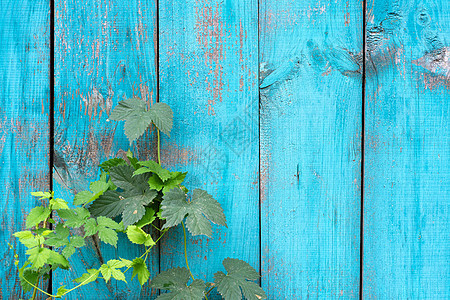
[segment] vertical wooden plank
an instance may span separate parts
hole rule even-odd
[[[450,299],[450,294],[450,218],[450,150],[449,111],[450,105],[449,78],[450,6],[448,1],[380,1],[368,1],[367,14],[366,63],[367,67],[365,128],[366,135],[365,150],[364,261],[364,299]]]
[[[362,7],[359,1],[320,1],[266,0],[260,2],[260,32],[261,152],[262,252],[262,286],[268,293],[268,299],[348,299],[357,298],[359,293],[360,185],[362,82]]]
[[[118,101],[134,96],[139,96],[145,101],[152,102],[156,101],[155,46],[156,3],[152,1],[116,1],[102,0],[90,1],[56,0],[55,54],[55,155],[54,176],[57,194],[71,200],[76,192],[87,189],[89,181],[97,179],[98,173],[97,164],[119,154],[121,150],[127,150],[129,146],[123,131],[123,124],[108,121],[108,116]],[[93,240],[89,245],[88,250],[73,256],[71,260],[73,267],[72,272],[59,273],[54,276],[54,290],[60,285],[73,286],[72,280],[81,275],[86,268],[98,268],[102,262],[114,257],[133,258],[145,250],[122,239],[117,249],[107,245],[97,248]],[[71,299],[96,299],[100,298],[132,299],[153,297],[148,287],[141,292],[137,281],[129,285],[112,283],[106,284],[100,280],[69,294]],[[144,136],[131,148],[142,158],[150,158],[153,151],[149,136]],[[156,250],[149,261],[149,268],[153,275],[159,269],[158,254]]]
[[[228,256],[245,260],[258,270],[259,266],[258,149],[257,28],[257,0],[235,1],[178,1],[160,0],[159,5],[160,23],[160,100],[171,105],[174,111],[174,127],[171,138],[164,138],[162,162],[168,169],[188,171],[186,180],[188,189],[199,187],[206,190],[221,203],[227,218],[228,228],[214,227],[212,239],[189,236],[188,247],[190,264],[197,277],[213,281],[213,273],[223,269],[222,260]],[[178,228],[170,233],[170,237],[164,240],[161,249],[161,268],[166,269],[175,266],[184,266],[182,229]]]
[[[7,244],[11,243],[19,252],[19,258],[22,264],[26,259],[24,249],[12,235],[13,232],[23,230],[25,226],[25,216],[36,203],[30,192],[37,190],[49,190],[49,53],[49,12],[50,6],[48,0],[22,1],[0,1],[0,8],[2,15],[0,22],[0,91],[0,205],[2,229],[0,233],[1,254],[0,273],[0,299],[16,299],[24,297],[19,282],[17,270],[13,262],[13,254]]]

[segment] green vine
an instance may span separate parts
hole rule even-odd
[[[131,142],[142,136],[148,127],[155,127],[157,138],[157,162],[151,160],[143,161],[136,159],[129,150],[125,157],[115,157],[100,164],[100,178],[90,184],[89,189],[75,194],[72,205],[60,198],[56,198],[53,192],[32,192],[33,196],[39,197],[45,204],[33,208],[28,214],[25,225],[27,230],[17,232],[13,234],[26,249],[27,260],[20,266],[19,257],[15,248],[10,244],[14,254],[14,263],[18,270],[21,285],[24,293],[30,293],[33,300],[41,293],[51,298],[61,298],[80,287],[101,279],[106,282],[114,280],[127,282],[126,272],[132,269],[131,280],[136,277],[141,286],[148,283],[151,288],[166,290],[170,293],[162,294],[156,299],[184,299],[189,300],[208,299],[208,295],[215,289],[227,300],[242,299],[266,299],[265,292],[254,282],[260,275],[247,263],[239,259],[227,258],[222,262],[227,274],[220,271],[214,274],[214,283],[207,284],[203,280],[195,278],[189,266],[188,258],[186,229],[194,236],[201,235],[212,236],[212,223],[226,227],[226,219],[221,206],[210,194],[200,189],[194,189],[191,194],[183,184],[187,173],[170,171],[161,166],[161,144],[160,131],[169,136],[173,125],[173,112],[167,104],[161,103],[153,104],[148,110],[145,102],[138,98],[131,98],[120,102],[110,115],[110,120],[125,121],[125,133]],[[124,232],[129,242],[143,246],[145,250],[143,254],[132,259],[118,258],[112,259],[92,269],[87,269],[80,277],[75,279],[73,287],[60,286],[55,294],[47,293],[40,285],[50,278],[51,272],[58,269],[69,270],[70,266],[69,260],[76,259],[72,255],[79,249],[87,246],[85,240],[95,235],[103,243],[117,248],[118,232]],[[177,267],[162,272],[150,280],[150,273],[147,266],[147,259],[152,249],[170,229],[182,225],[183,233],[184,254],[186,267]],[[151,233],[155,230],[159,231],[159,237],[154,241]],[[48,223],[54,224],[52,231],[46,227]],[[163,224],[161,228],[156,224]]]

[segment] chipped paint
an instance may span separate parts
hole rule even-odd
[[[101,118],[102,112],[106,112],[107,115],[109,115],[112,107],[112,97],[115,93],[111,90],[108,91],[109,93],[105,100],[103,96],[97,88],[93,87],[91,91],[89,91],[87,97],[81,95],[81,97],[85,107],[85,116],[87,113],[90,118],[91,119],[96,117]]]
[[[425,69],[435,75],[444,77],[448,82],[450,79],[450,47],[446,47],[437,49],[429,53],[427,53],[423,56],[417,59],[412,61],[412,63]]]
[[[222,62],[225,57],[225,52],[224,45],[226,41],[222,16],[221,7],[218,3],[214,6],[205,4],[206,5],[200,5],[195,8],[195,16],[196,18],[195,31],[197,42],[203,49],[205,66],[211,70],[212,78],[206,77],[205,80],[207,90],[211,93],[211,98],[207,101],[208,114],[213,115],[215,114],[214,106],[217,101],[222,102],[223,89],[224,85],[223,79],[224,75]]]

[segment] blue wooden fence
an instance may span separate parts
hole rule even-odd
[[[166,168],[188,171],[187,185],[204,187],[223,205],[229,226],[225,229],[215,228],[214,239],[188,237],[192,270],[209,281],[226,256],[244,259],[261,272],[261,284],[270,299],[450,299],[450,2],[444,0],[424,1],[415,0],[331,1],[303,0],[49,0],[0,0],[0,208],[2,212],[0,282],[0,299],[18,299],[21,295],[17,273],[7,243],[17,244],[11,233],[24,227],[24,215],[36,204],[29,191],[53,189],[68,201],[98,175],[96,165],[130,147],[119,123],[107,121],[112,108],[124,97],[138,96],[149,102],[161,101],[170,104],[175,114],[173,136],[163,140],[163,163]],[[98,249],[92,244],[72,257],[72,272],[54,273],[51,280],[56,288],[79,276],[85,268],[98,267],[100,258],[132,257],[143,249],[119,243],[117,249],[105,246]],[[71,293],[69,299],[155,299],[156,292],[136,284],[106,284],[100,281]],[[170,267],[183,265],[180,231],[172,233],[152,254],[149,267],[153,274]],[[140,158],[152,158],[154,142],[146,135],[130,146]]]

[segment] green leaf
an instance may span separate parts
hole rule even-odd
[[[92,218],[88,219],[87,219],[84,226],[85,233],[85,237],[94,235],[95,234],[98,232],[98,228],[96,220]]]
[[[65,246],[62,251],[62,255],[66,258],[68,258],[75,253],[75,248],[78,248],[84,246],[84,241],[83,237],[79,236],[74,236],[69,239],[70,232],[68,228],[61,223],[59,223],[55,228],[55,229],[52,233],[47,236],[49,237],[45,240],[45,244],[52,246],[57,248]]]
[[[161,167],[161,165],[154,161],[149,160],[151,161],[142,161],[138,163],[143,167],[135,171],[133,175],[144,174],[142,173],[151,172],[157,174],[162,181],[165,181],[171,178],[171,172]]]
[[[137,175],[133,177],[134,168],[127,165],[122,165],[110,169],[110,174],[112,182],[124,191],[120,193],[116,192],[108,191],[103,195],[101,196],[91,205],[90,210],[93,215],[101,215],[109,217],[114,217],[121,213],[124,226],[126,227],[139,221],[145,213],[145,206],[147,205],[156,198],[157,194],[156,190],[151,190],[147,183],[149,175],[147,174]]]
[[[26,263],[19,269],[19,274],[20,282],[23,292],[26,293],[32,290],[33,287],[29,283],[36,284],[37,280],[39,276],[39,272],[38,271],[31,268],[25,268],[30,264]]]
[[[155,212],[154,209],[153,209],[149,207],[145,207],[145,213],[143,217],[135,224],[137,227],[141,228],[152,223],[156,218]]]
[[[109,189],[110,185],[110,184],[105,181],[106,180],[105,178],[101,178],[100,180],[92,182],[90,185],[90,190],[92,191],[82,191],[78,193],[75,195],[73,203],[75,205],[84,205],[93,201],[100,197],[105,192]]]
[[[99,181],[95,181],[90,184],[90,190],[95,194],[101,194],[109,189],[109,185],[107,182],[100,180]]]
[[[58,198],[51,198],[49,202],[50,209],[56,210],[61,209],[69,209],[68,204],[65,200]]]
[[[125,207],[125,202],[123,196],[119,193],[115,191],[107,191],[93,202],[89,208],[90,213],[94,216],[104,216],[112,218],[117,216],[121,214]]]
[[[146,109],[146,103],[140,99],[135,97],[136,98],[130,98],[126,100],[120,101],[111,114],[109,118],[117,121],[121,120],[125,120],[125,133],[130,141],[130,143],[141,136],[152,122],[151,116]]]
[[[183,172],[170,172],[170,178],[164,182],[158,175],[154,174],[149,178],[148,183],[151,188],[159,191],[162,190],[164,194],[168,192],[170,190],[179,186],[184,180],[187,173],[187,172],[181,173]]]
[[[85,244],[84,238],[81,236],[72,236],[69,244],[76,248],[79,248],[84,246]]]
[[[73,203],[75,205],[83,205],[86,203],[90,202],[94,195],[92,192],[88,191],[81,191],[75,195]]]
[[[155,277],[151,282],[150,287],[159,289],[168,290],[172,293],[162,294],[156,299],[161,300],[169,299],[188,300],[200,300],[204,298],[204,292],[206,285],[204,281],[199,279],[194,280],[189,286],[187,284],[190,278],[189,271],[185,267],[181,268],[175,268],[162,272]]]
[[[55,229],[52,233],[47,236],[49,237],[45,240],[45,244],[49,246],[58,247],[68,245],[69,242],[68,238],[70,233],[69,229],[66,227],[61,223],[59,223],[55,228]]]
[[[98,233],[100,240],[115,247],[117,246],[118,237],[117,232],[116,232],[113,230],[108,228],[102,227],[103,228],[99,228]]]
[[[131,265],[133,267],[132,278],[132,279],[137,275],[138,280],[141,286],[145,284],[148,280],[150,276],[150,273],[145,262],[142,258],[138,257],[133,260],[133,261]]]
[[[132,263],[132,261],[126,259],[120,258],[120,259],[123,263],[125,267],[131,267]]]
[[[152,105],[149,111],[150,113],[150,117],[157,128],[168,136],[170,137],[170,133],[172,129],[173,125],[173,112],[169,105],[168,104],[159,102]]]
[[[105,171],[105,172],[109,172],[110,168],[121,165],[125,165],[127,164],[125,160],[121,158],[112,158],[100,164],[99,167]]]
[[[40,197],[40,201],[42,199],[49,199],[53,196],[53,192],[45,192],[39,191],[37,192],[31,192],[30,194],[33,196]]]
[[[150,234],[145,233],[142,229],[134,225],[130,225],[127,229],[126,233],[129,239],[132,243],[139,244],[143,244],[146,246],[150,246],[155,245],[155,243],[152,238]]]
[[[122,228],[119,223],[118,223],[111,219],[106,217],[102,217],[102,216],[97,218],[98,226],[107,227],[116,230],[121,230]]]
[[[15,232],[13,235],[18,238],[19,238],[19,240],[25,247],[30,248],[35,247],[40,245],[43,240],[38,237],[34,235],[33,235],[31,231],[21,231],[19,232]]]
[[[93,235],[97,233],[101,241],[116,247],[118,239],[118,236],[116,230],[123,230],[122,226],[113,220],[106,217],[101,216],[97,218],[97,222],[95,219],[88,219],[85,224],[85,237]]]
[[[78,228],[85,224],[86,220],[90,217],[90,214],[88,210],[84,208],[80,207],[73,209],[68,209],[58,210],[57,212],[60,218],[67,220],[65,222],[66,226],[74,228]]]
[[[57,265],[61,268],[66,269],[68,269],[70,265],[69,264],[68,260],[62,255],[54,251],[48,250],[50,251],[49,256],[48,263],[53,265]]]
[[[160,178],[158,175],[154,174],[149,178],[148,183],[150,187],[151,188],[155,190],[160,191],[164,188],[164,183]]]
[[[253,281],[259,278],[259,273],[247,263],[238,259],[227,258],[222,262],[227,271],[227,275],[220,271],[214,274],[214,281],[218,291],[222,296],[226,300],[242,299],[242,294],[246,299],[253,300],[267,299],[267,296],[261,287]]]
[[[164,228],[169,228],[178,225],[186,216],[186,226],[192,235],[206,235],[210,237],[212,234],[212,228],[211,224],[208,220],[216,224],[226,226],[226,219],[220,204],[210,195],[206,191],[199,189],[194,189],[191,202],[187,202],[185,193],[179,188],[175,188],[164,194],[161,206],[162,211],[161,216],[167,220],[163,227]]]
[[[130,143],[135,140],[142,136],[144,134],[146,129],[152,124],[152,121],[150,116],[148,112],[144,111],[140,112],[138,112],[136,116],[132,118],[127,119],[124,126],[124,131],[130,142]]]
[[[33,247],[35,248],[28,249],[26,252],[27,255],[29,255],[28,261],[32,264],[33,268],[38,269],[44,266],[47,262],[49,258],[52,251],[50,249],[38,247]]]
[[[127,262],[122,260],[120,260],[112,259],[107,262],[107,264],[103,264],[99,269],[102,274],[102,275],[106,282],[110,281],[111,276],[117,280],[120,280],[126,282],[124,273],[120,270],[119,269],[127,266]]]
[[[141,181],[138,180],[142,177],[137,175],[134,179],[133,176],[134,169],[132,166],[126,165],[121,165],[110,169],[110,172],[111,180],[116,186],[121,188],[125,190],[133,190],[135,187],[135,185],[141,185]]]
[[[55,296],[60,297],[64,295],[65,295],[66,291],[67,292],[69,291],[65,288],[64,284],[63,286],[59,287],[57,291],[57,295]]]
[[[64,257],[68,258],[74,254],[76,250],[74,246],[69,245],[65,247],[64,248],[61,253]]]
[[[120,101],[119,101],[118,105],[114,108],[110,116],[109,115],[109,119],[117,121],[124,120],[125,120],[136,115],[136,112],[143,111],[145,111],[146,105],[146,103],[139,98],[135,97]]]
[[[169,135],[173,125],[173,113],[170,107],[164,103],[156,103],[147,111],[145,101],[135,97],[122,101],[120,101],[111,114],[109,118],[116,121],[125,120],[125,133],[130,141],[131,142],[139,138],[152,123],[159,129],[166,134]]]
[[[27,217],[26,222],[26,228],[30,228],[44,221],[50,216],[51,211],[48,207],[37,206],[32,209]]]
[[[97,218],[98,226],[98,233],[100,240],[115,247],[116,247],[118,239],[118,236],[116,231],[114,230],[120,230],[121,226],[117,223],[111,219],[102,216]]]
[[[75,282],[84,285],[88,284],[94,281],[98,278],[100,271],[96,269],[87,269],[87,273],[85,273],[80,277],[76,279],[74,279]]]

